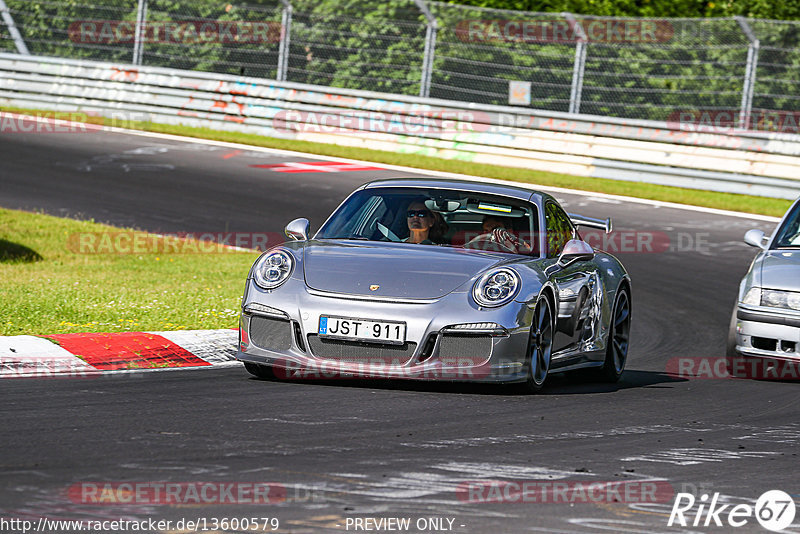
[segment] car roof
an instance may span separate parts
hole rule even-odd
[[[361,188],[368,189],[386,187],[419,187],[447,189],[454,189],[473,192],[499,195],[527,201],[539,202],[550,195],[522,187],[516,187],[512,185],[494,184],[468,180],[460,180],[433,178],[392,178],[376,180],[365,184]]]

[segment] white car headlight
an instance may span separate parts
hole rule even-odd
[[[761,289],[758,287],[751,287],[747,292],[742,301],[742,304],[753,306],[757,306],[761,304]]]
[[[790,309],[800,311],[800,293],[786,291],[763,289],[761,292],[760,304],[763,306]]]
[[[276,250],[263,255],[256,263],[253,270],[253,278],[257,285],[265,289],[272,289],[276,288],[285,282],[291,274],[294,266],[294,260],[291,254],[283,250]]]
[[[508,303],[516,296],[520,286],[520,279],[518,274],[510,268],[500,268],[489,272],[483,275],[476,283],[473,289],[473,297],[477,304],[486,307],[498,307]]]

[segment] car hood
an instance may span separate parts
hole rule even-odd
[[[761,262],[761,286],[765,288],[776,289],[780,289],[800,292],[800,251],[796,250],[769,250],[764,256]]]
[[[439,298],[455,290],[489,267],[509,259],[509,255],[443,247],[398,243],[338,241],[312,241],[305,244],[303,256],[304,275],[307,286],[321,291],[378,297],[425,299]],[[371,291],[375,285],[380,287]]]

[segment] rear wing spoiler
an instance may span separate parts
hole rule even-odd
[[[613,226],[612,220],[610,217],[604,220],[584,216],[570,213],[569,216],[574,225],[595,228],[603,230],[607,233],[611,233]]]

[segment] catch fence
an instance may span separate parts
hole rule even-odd
[[[539,110],[656,121],[702,123],[748,130],[797,134],[800,111],[800,22],[733,18],[699,19],[659,19],[592,17],[566,13],[540,13],[498,10],[419,0],[350,0],[267,0],[245,4],[205,0],[0,0],[0,52],[113,62],[261,78],[305,84],[415,96],[488,105],[506,105]]]

